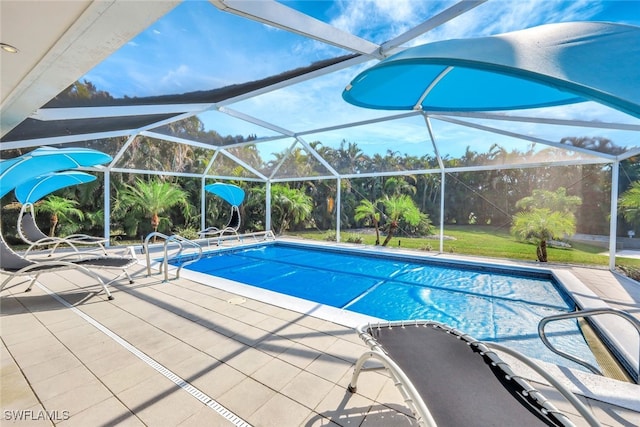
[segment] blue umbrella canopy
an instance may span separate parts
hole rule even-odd
[[[444,40],[411,48],[390,57],[357,75],[344,91],[342,96],[347,102],[366,108],[396,110],[453,111],[492,111],[522,109],[560,105],[593,100],[640,118],[640,27],[602,22],[571,22],[546,25],[494,36],[471,39]]]
[[[16,187],[15,194],[18,201],[23,204],[36,202],[45,196],[50,194],[60,189],[75,185],[91,182],[97,179],[94,175],[78,171],[63,171],[65,172],[52,173],[36,177],[23,183]]]
[[[42,147],[21,156],[10,159],[5,159],[0,162],[0,197],[2,197],[18,186],[31,179],[48,173],[84,167],[90,167],[107,163],[112,160],[112,156],[96,150],[83,148],[64,148]]]
[[[243,202],[245,195],[244,189],[232,184],[219,183],[215,183],[205,186],[205,190],[210,193],[216,195],[229,203],[233,206],[239,206]]]

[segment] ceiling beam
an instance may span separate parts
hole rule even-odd
[[[259,22],[326,43],[350,51],[382,58],[379,53],[380,46],[376,44],[339,29],[331,25],[272,0],[253,1],[239,0],[210,0],[213,5],[222,10]]]
[[[3,85],[0,113],[0,135],[4,136],[32,113],[79,79],[115,51],[181,2],[182,0],[136,1],[110,0],[106,1],[48,2],[32,2],[26,1],[0,2],[2,9],[2,40],[9,40],[21,50],[11,58],[3,57],[2,70],[2,82],[12,82],[7,86]],[[30,46],[26,50],[20,46]]]

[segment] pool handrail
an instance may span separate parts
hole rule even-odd
[[[245,238],[253,238],[253,241],[257,242],[261,240],[263,241],[272,240],[276,239],[275,235],[272,230],[264,230],[266,231],[261,231],[239,234],[231,234],[224,236],[222,235],[215,238],[206,237],[199,239],[200,241],[204,240],[211,247],[211,240],[216,240],[216,246],[220,246],[224,242],[228,240],[237,240],[238,243],[244,243]]]
[[[180,264],[176,271],[176,279],[179,278],[181,269],[185,266],[200,260],[202,256],[202,248],[198,243],[176,234],[169,236],[159,232],[151,232],[145,239],[143,245],[143,249],[146,255],[147,267],[147,276],[151,276],[151,263],[149,247],[149,241],[155,237],[159,237],[163,239],[163,256],[161,264],[160,262],[159,272],[164,272],[164,280],[165,282],[169,280],[168,268],[169,263],[169,259],[173,259],[178,257],[182,254],[185,245],[189,245],[197,249],[198,253],[196,257],[190,258]],[[170,257],[168,248],[171,243],[177,243],[178,247],[178,251]]]
[[[617,316],[627,320],[636,329],[640,340],[640,321],[629,313],[622,310],[611,308],[594,308],[552,315],[544,317],[538,324],[538,334],[545,345],[553,352],[585,367],[594,373],[599,375],[603,375],[600,369],[594,366],[588,362],[575,356],[560,350],[553,346],[547,337],[544,329],[547,324],[553,321],[575,318],[586,318],[604,314],[609,314]],[[640,384],[640,352],[639,350],[638,361],[638,372],[627,372],[636,384]]]

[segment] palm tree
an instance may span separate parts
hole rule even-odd
[[[576,209],[582,204],[582,199],[578,196],[568,196],[565,187],[559,187],[555,192],[537,189],[533,191],[531,196],[525,197],[517,201],[516,208],[523,209],[527,209],[536,208],[540,209],[545,208],[551,211],[566,212],[575,213]]]
[[[388,177],[384,183],[384,190],[385,194],[392,195],[399,195],[404,194],[411,195],[415,195],[417,191],[415,184],[417,181],[415,175],[409,175],[402,177]],[[407,180],[413,181],[413,184],[408,182]]]
[[[552,211],[546,208],[534,208],[529,210],[520,212],[514,215],[511,229],[511,233],[520,239],[526,241],[531,241],[537,245],[536,250],[537,257],[540,262],[547,262],[547,241],[556,238],[561,238],[565,235],[575,234],[576,228],[574,216],[558,211]]]
[[[398,227],[399,221],[400,219],[404,219],[409,225],[415,226],[419,225],[423,218],[423,216],[409,195],[396,195],[389,198],[383,199],[385,213],[389,220],[389,227],[387,236],[382,246],[387,246]]]
[[[631,187],[624,192],[618,199],[618,210],[627,222],[634,224],[640,219],[640,181],[636,181],[632,183]]]
[[[276,215],[277,222],[280,226],[277,234],[281,234],[284,231],[289,228],[290,224],[297,224],[307,220],[311,217],[313,206],[311,197],[307,196],[302,190],[294,189],[284,185],[273,185],[271,189],[272,197],[272,205]]]
[[[75,207],[78,203],[74,200],[63,198],[59,196],[51,195],[45,199],[35,204],[36,210],[39,212],[44,212],[50,214],[50,226],[49,237],[55,237],[56,228],[60,221],[68,221],[72,215],[81,220],[84,220],[84,213],[79,209]]]
[[[150,223],[154,232],[157,232],[161,222],[160,215],[166,212],[176,206],[181,206],[186,217],[191,207],[188,202],[187,193],[174,184],[156,179],[147,181],[137,178],[135,185],[131,185],[125,184],[124,188],[118,192],[116,202],[114,205],[114,211],[123,212],[128,212],[138,217],[142,216],[150,218]],[[162,218],[164,220],[171,221],[167,218]]]
[[[380,240],[379,229],[380,213],[375,204],[367,199],[363,199],[360,203],[356,208],[354,218],[356,221],[365,220],[370,220],[373,225],[375,229],[376,237],[375,245],[380,245]]]
[[[574,213],[583,200],[577,196],[568,196],[564,187],[559,187],[555,192],[544,190],[533,190],[532,195],[521,199],[516,202],[516,207],[523,209],[522,211],[513,216],[511,232],[520,240],[531,241],[537,245],[536,253],[539,262],[547,262],[547,241],[556,238],[561,238],[568,235],[576,234],[576,221]]]

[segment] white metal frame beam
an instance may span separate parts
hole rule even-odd
[[[362,54],[375,56],[380,58],[378,51],[381,46],[341,30],[333,26],[290,8],[283,4],[272,0],[253,1],[233,0],[209,0],[219,9],[259,22],[291,32],[338,47]]]

